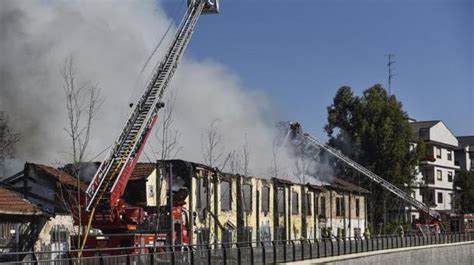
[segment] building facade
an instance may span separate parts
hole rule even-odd
[[[50,255],[52,259],[58,259],[65,256],[71,245],[70,235],[77,233],[77,229],[74,228],[72,216],[66,206],[65,196],[74,190],[76,179],[62,170],[39,164],[25,163],[24,170],[10,177],[2,179],[0,183],[0,251],[5,252],[30,251],[59,251]],[[82,183],[81,190],[85,191],[86,185]],[[6,259],[12,258],[5,255]]]
[[[169,168],[172,168],[173,183],[172,188],[175,197],[182,193],[187,193],[184,201],[189,217],[188,233],[191,237],[191,242],[195,244],[206,243],[217,243],[282,240],[316,239],[338,237],[355,237],[362,236],[366,227],[366,199],[368,191],[339,178],[334,178],[333,182],[319,185],[294,183],[285,179],[251,177],[224,173],[204,165],[180,160],[160,161],[161,169],[150,171],[148,177],[133,179],[146,186],[146,207],[156,207],[157,203],[162,206],[167,205],[168,178]]]
[[[414,121],[410,122],[413,132],[413,141],[415,146],[418,142],[423,142],[426,148],[426,152],[422,160],[419,164],[413,192],[412,196],[428,205],[434,210],[447,213],[451,213],[454,208],[454,189],[453,185],[455,174],[461,168],[455,162],[455,151],[458,147],[458,140],[445,124],[441,121]],[[413,207],[410,211],[410,218],[412,222],[420,216]]]

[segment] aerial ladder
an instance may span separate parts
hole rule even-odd
[[[296,145],[307,144],[319,150],[324,150],[341,161],[346,165],[354,169],[372,181],[378,184],[400,198],[419,211],[431,217],[433,222],[437,222],[440,221],[440,214],[436,211],[432,210],[425,204],[412,197],[408,194],[396,186],[366,168],[343,154],[340,151],[321,142],[307,133],[303,131],[302,126],[296,122],[286,123],[283,125],[289,139]]]
[[[91,226],[99,229],[116,230],[124,229],[128,223],[139,224],[144,218],[143,210],[139,207],[129,208],[121,199],[131,175],[138,161],[153,127],[157,121],[157,115],[160,108],[164,106],[162,102],[164,94],[174,74],[186,48],[189,43],[200,14],[211,14],[219,12],[219,0],[188,0],[188,7],[186,13],[177,30],[171,44],[162,60],[155,68],[143,94],[135,104],[118,138],[114,143],[92,179],[85,193],[85,213],[87,224],[84,241]]]

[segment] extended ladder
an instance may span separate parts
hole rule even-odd
[[[377,183],[394,194],[408,203],[412,206],[419,210],[429,214],[433,219],[439,219],[440,217],[439,213],[433,210],[430,210],[428,206],[412,197],[408,194],[391,183],[387,181],[351,159],[341,153],[340,151],[320,142],[319,141],[302,130],[300,123],[289,123],[288,126],[290,131],[293,132],[292,138],[309,143],[315,147],[319,149],[323,149],[343,162],[347,165],[351,167],[364,175],[374,182]]]
[[[100,205],[107,206],[107,201],[112,209],[117,203],[124,191],[132,170],[137,162],[151,129],[156,121],[158,109],[163,106],[162,99],[165,91],[189,42],[198,19],[206,4],[209,4],[204,0],[192,2],[189,6],[185,17],[179,27],[173,41],[161,63],[156,68],[150,81],[144,93],[135,106],[128,119],[118,139],[110,150],[108,154],[101,164],[86,191],[86,210],[90,211]],[[107,194],[108,192],[110,196],[103,196]]]

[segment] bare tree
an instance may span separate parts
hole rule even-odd
[[[209,126],[204,133],[201,138],[201,151],[203,158],[205,164],[211,167],[221,167],[226,164],[227,159],[228,160],[229,156],[228,155],[226,161],[222,162],[223,154],[223,149],[222,145],[223,141],[223,137],[221,133],[220,133],[218,129],[217,124],[219,120],[215,119],[210,122]]]
[[[171,93],[165,104],[164,109],[161,114],[161,119],[162,123],[161,130],[159,130],[155,133],[155,137],[161,146],[161,150],[156,150],[155,153],[159,154],[161,159],[164,160],[168,159],[175,158],[182,149],[182,147],[179,142],[181,136],[181,132],[177,129],[173,129],[174,118],[173,117],[175,102],[176,97],[175,97],[174,93]]]
[[[229,157],[229,169],[230,173],[235,174],[241,174],[242,172],[242,164],[241,157],[240,153],[236,150],[234,150],[229,154],[228,159]]]
[[[272,148],[272,157],[271,166],[268,168],[267,173],[269,177],[272,177],[276,178],[280,175],[280,171],[281,171],[278,164],[278,155],[279,147],[278,140],[276,137],[273,141]]]
[[[248,145],[247,138],[245,138],[245,141],[240,151],[236,150],[234,150],[230,152],[226,160],[228,160],[230,173],[237,174],[241,174],[247,177],[250,173],[249,169],[249,165],[250,155]]]
[[[98,86],[88,82],[80,84],[77,80],[77,70],[74,63],[73,57],[69,56],[64,62],[60,69],[60,73],[63,80],[63,88],[65,95],[66,108],[68,117],[68,124],[64,129],[68,135],[71,141],[72,163],[72,174],[77,178],[76,193],[77,202],[76,202],[78,218],[78,229],[77,233],[78,237],[77,247],[80,248],[80,241],[82,225],[81,222],[81,195],[80,188],[81,184],[80,175],[90,138],[92,123],[103,101],[100,95],[100,90]]]
[[[165,102],[165,106],[160,114],[161,118],[161,130],[157,130],[155,133],[155,137],[161,149],[152,151],[162,160],[171,159],[176,157],[183,147],[179,143],[179,141],[182,133],[178,130],[173,128],[174,120],[174,110],[176,97],[172,91],[169,97]],[[160,176],[157,180],[157,206],[159,206],[162,200],[166,200],[166,192],[161,192],[161,187],[163,187],[164,178]],[[156,207],[156,215],[159,216],[160,214],[159,207]],[[158,222],[156,224],[158,227]]]
[[[15,145],[21,140],[20,134],[13,132],[10,128],[9,123],[9,119],[8,115],[4,112],[0,110],[0,174],[6,174],[7,160],[15,157]]]

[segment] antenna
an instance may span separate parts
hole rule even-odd
[[[390,53],[386,55],[388,58],[388,64],[387,62],[388,70],[388,92],[390,96],[391,94],[391,85],[394,74],[393,71],[394,70],[392,66],[395,62],[393,59],[395,56],[394,54],[390,54]]]

